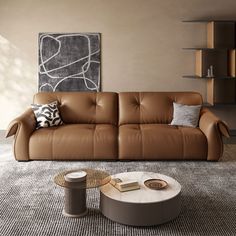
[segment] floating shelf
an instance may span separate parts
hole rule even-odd
[[[181,22],[186,23],[202,23],[217,22],[228,23],[232,23],[236,22],[236,20],[184,20]]]
[[[185,75],[181,77],[184,77],[182,78],[197,79],[216,79],[223,80],[227,79],[227,80],[231,79],[232,80],[236,80],[236,77],[229,77],[231,76],[225,77],[202,77],[195,75]]]
[[[226,103],[228,104],[222,103],[218,103],[214,104],[214,107],[217,108],[235,108],[236,110],[236,103]],[[205,102],[207,103],[203,103],[203,106],[206,107],[212,107],[212,104]]]
[[[214,51],[228,50],[233,50],[236,48],[206,48],[208,47],[204,48],[205,47],[201,48],[196,48],[198,47],[194,48],[195,47],[191,48],[181,48],[184,50],[214,50],[212,51],[216,50]]]

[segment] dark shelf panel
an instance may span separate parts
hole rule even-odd
[[[236,80],[236,77],[209,77],[211,78],[207,77],[202,77],[194,75],[186,75],[182,76],[183,78],[196,79],[206,79],[204,80],[211,79],[218,79],[223,80],[227,79],[227,80],[231,79],[232,80]]]
[[[205,102],[201,105],[204,107],[212,107],[215,106],[209,103]]]
[[[209,106],[208,109],[212,111],[216,116],[225,121],[228,125],[230,130],[230,134],[233,135],[235,135],[236,127],[236,118],[235,120],[236,114],[236,105],[234,105],[226,103],[227,104],[217,104],[213,106]]]
[[[192,47],[194,48],[181,48],[184,50],[213,50],[217,51],[224,50],[233,50],[236,48],[196,48]]]
[[[229,131],[231,139],[232,138],[236,136],[236,130],[234,129],[235,130],[231,129]],[[230,127],[229,126],[229,128],[230,128]]]
[[[181,22],[186,23],[202,23],[217,22],[226,22],[224,23],[230,22],[228,23],[236,22],[236,20],[184,20]]]
[[[205,107],[218,108],[218,109],[222,108],[227,110],[227,108],[230,109],[236,109],[236,103],[216,103],[213,105],[209,103],[205,102],[207,103],[203,103],[204,108]]]

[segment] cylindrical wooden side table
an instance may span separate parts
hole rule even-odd
[[[54,177],[54,182],[58,185],[64,188],[64,204],[63,215],[67,217],[81,217],[87,214],[86,199],[86,189],[91,188],[99,187],[107,184],[110,180],[110,175],[104,171],[100,170],[90,169],[76,169],[62,172],[58,174]]]
[[[86,179],[87,173],[84,171],[75,171],[77,172],[72,172],[67,174],[64,176],[65,180],[68,184],[69,187],[64,189],[65,194],[64,197],[64,204],[63,215],[67,216],[68,217],[81,217],[87,214],[86,199]]]

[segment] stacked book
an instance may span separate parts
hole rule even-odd
[[[136,181],[122,181],[121,179],[117,178],[113,178],[112,180],[111,178],[110,184],[120,191],[120,192],[124,192],[134,190],[140,189],[139,183]]]

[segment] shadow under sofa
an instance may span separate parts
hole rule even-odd
[[[223,155],[223,148],[222,135],[228,136],[228,130],[227,125],[206,108],[202,108],[200,113],[199,124],[197,128],[169,125],[173,117],[173,102],[189,105],[202,105],[203,102],[200,94],[195,92],[123,92],[119,93],[109,92],[43,92],[35,94],[33,99],[33,103],[40,104],[46,104],[57,100],[61,118],[63,121],[63,125],[45,128],[36,129],[36,120],[32,109],[30,108],[10,123],[5,137],[14,136],[14,153],[16,160],[20,161],[37,160],[206,160],[217,161]]]

